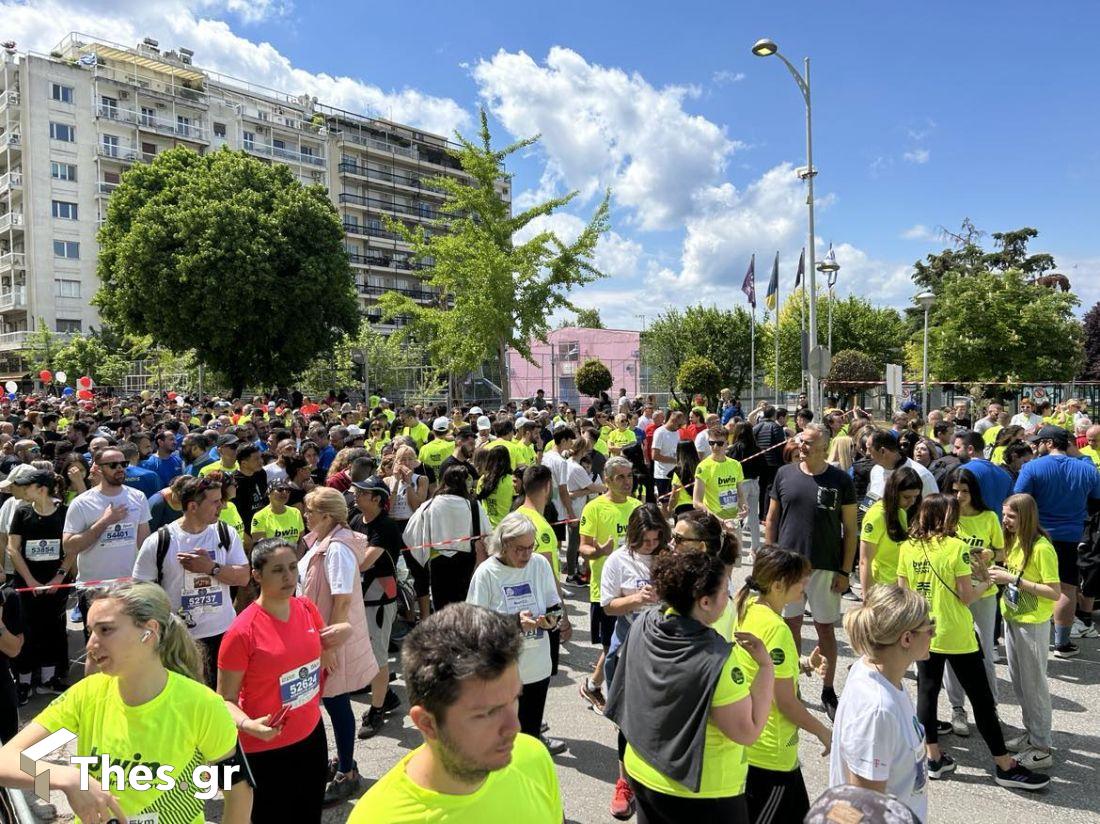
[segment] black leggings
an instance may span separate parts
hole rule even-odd
[[[22,674],[33,673],[44,667],[56,667],[56,676],[66,677],[69,667],[66,622],[67,591],[61,590],[53,593],[20,593],[20,602],[24,625],[24,645],[15,660],[16,670]]]
[[[683,824],[687,822],[721,822],[725,824],[750,824],[744,795],[715,798],[703,798],[672,796],[650,789],[630,777],[629,784],[634,792],[637,805],[638,824]]]
[[[750,820],[755,824],[783,824],[787,822],[801,822],[810,808],[808,796],[803,776],[799,767],[787,772],[769,770],[750,765],[747,772],[745,795]]]
[[[251,820],[255,824],[268,824],[274,821],[286,821],[298,824],[320,824],[328,771],[328,753],[324,723],[319,721],[313,732],[303,740],[291,745],[246,755],[255,783]]]
[[[938,697],[941,689],[945,665],[950,664],[953,672],[973,708],[976,726],[994,758],[1008,754],[996,710],[996,706],[985,671],[981,649],[974,652],[957,654],[947,654],[932,652],[927,660],[917,662],[918,684],[917,716],[925,731],[925,741],[929,744],[938,744],[937,719]]]
[[[428,566],[430,577],[430,588],[433,611],[438,611],[449,604],[466,600],[476,564],[476,559],[473,551],[462,551],[448,557],[441,555],[432,558]]]
[[[550,677],[540,681],[523,685],[518,707],[518,714],[521,731],[526,734],[537,738],[541,737],[541,730]]]

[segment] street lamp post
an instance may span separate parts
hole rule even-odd
[[[833,351],[833,341],[832,336],[833,326],[832,322],[833,312],[834,290],[840,266],[837,262],[833,248],[831,243],[825,259],[816,268],[825,275],[827,279],[829,301],[828,306],[828,349],[831,355]]]
[[[778,50],[777,44],[772,40],[765,38],[757,41],[752,47],[752,54],[762,57],[775,56],[781,60],[790,72],[801,92],[804,99],[806,112],[806,144],[807,168],[798,174],[807,181],[808,230],[808,262],[807,273],[809,284],[809,337],[811,350],[818,345],[817,326],[814,211],[814,178],[816,171],[813,166],[812,149],[812,113],[810,87],[810,61],[808,57],[804,59],[804,75],[800,73]],[[809,402],[811,410],[820,411],[820,377],[815,374],[815,366],[812,357],[808,365]]]
[[[929,329],[929,312],[936,299],[935,295],[929,290],[916,295],[916,302],[923,308],[924,314],[923,348],[922,369],[923,373],[922,386],[922,401],[923,419],[927,422],[929,410],[928,361]]]

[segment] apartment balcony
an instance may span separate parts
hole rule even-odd
[[[12,190],[18,189],[22,189],[23,183],[23,177],[22,172],[10,172],[0,176],[0,195],[4,194]]]
[[[25,269],[25,254],[22,252],[8,252],[0,256],[0,275],[8,274],[15,270],[21,270]]]
[[[15,90],[9,90],[4,92],[0,93],[0,114],[9,109],[15,110],[20,106],[20,92]]]
[[[292,148],[280,147],[254,141],[244,141],[242,145],[243,150],[250,153],[292,163],[304,164],[319,167],[324,167],[326,163],[325,157],[313,154],[304,153]]]
[[[403,156],[415,160],[419,157],[415,147],[407,147],[345,131],[340,135],[340,139],[366,148],[373,151]]]
[[[208,142],[207,130],[202,126],[190,123],[183,124],[168,118],[163,118],[143,112],[114,106],[99,104],[97,108],[97,118],[134,125],[141,129],[185,140],[197,142]]]
[[[372,296],[376,297],[388,292],[394,292],[411,298],[417,301],[431,303],[437,301],[438,295],[430,290],[416,289],[393,288],[364,284],[357,284],[358,292],[363,295]]]
[[[351,234],[386,240],[392,240],[407,245],[405,241],[398,235],[381,228],[377,228],[367,225],[344,221],[344,229],[346,233]]]
[[[23,230],[24,221],[23,212],[19,211],[3,213],[0,217],[0,233],[9,229]]]
[[[101,59],[94,68],[96,81],[110,81],[137,91],[141,94],[172,102],[183,100],[190,106],[205,109],[209,107],[207,94],[202,88],[198,89],[172,82],[164,74],[138,76],[135,72],[109,66]]]
[[[374,210],[426,220],[433,220],[438,219],[443,215],[438,211],[424,204],[415,207],[390,201],[347,193],[341,193],[338,197],[338,202],[342,204],[351,204]]]
[[[97,148],[97,152],[100,157],[118,162],[124,164],[129,164],[137,161],[141,158],[141,154],[137,148],[130,146],[115,145],[100,143]]]
[[[439,187],[429,185],[418,176],[395,171],[374,169],[351,162],[341,162],[338,167],[339,173],[353,175],[376,181],[380,181],[392,185],[398,185],[416,189],[421,193],[425,191],[439,194],[443,194],[443,190]]]
[[[380,255],[365,255],[353,252],[348,252],[349,262],[355,265],[365,266],[377,269],[386,269],[392,271],[417,271],[431,268],[428,265],[390,258]]]
[[[31,333],[26,331],[15,331],[17,332],[0,333],[0,351],[11,351],[24,347],[28,340]]]
[[[17,130],[10,133],[0,134],[0,150],[7,149],[13,151],[22,149],[21,134]]]
[[[121,184],[102,181],[97,183],[96,196],[105,198],[110,196],[110,194]]]
[[[0,312],[4,312],[16,310],[26,310],[26,300],[25,287],[19,286],[10,290],[0,291]]]

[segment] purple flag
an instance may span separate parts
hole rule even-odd
[[[750,264],[741,288],[753,309],[756,309],[755,274],[755,255],[753,254],[750,260]]]

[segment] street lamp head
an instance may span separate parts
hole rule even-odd
[[[836,260],[835,252],[831,243],[828,252],[823,260],[816,267],[818,271],[829,274],[834,273],[839,271],[840,267]]]
[[[937,300],[935,294],[929,291],[926,291],[919,294],[915,297],[916,302],[921,306],[923,310],[927,312]]]
[[[772,56],[778,52],[777,44],[773,40],[766,38],[762,38],[752,46],[751,50],[754,55],[762,57]]]

